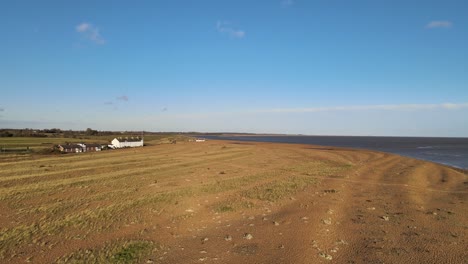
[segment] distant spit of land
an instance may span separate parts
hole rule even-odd
[[[468,257],[468,177],[466,171],[381,152],[295,144],[283,144],[208,140],[204,142],[181,142],[174,144],[151,144],[146,147],[64,155],[6,154],[0,155],[0,260],[7,263],[322,263],[464,263]]]

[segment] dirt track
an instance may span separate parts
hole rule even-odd
[[[37,263],[86,259],[80,255],[86,249],[97,252],[115,241],[150,241],[158,246],[137,259],[142,263],[408,263],[466,263],[468,256],[468,178],[466,173],[435,164],[378,152],[297,145],[209,141],[202,143],[189,143],[101,153],[48,158],[38,157],[15,161],[0,161],[0,168],[7,172],[1,176],[2,198],[0,222],[2,226],[2,246],[3,261],[22,263],[27,260]],[[46,225],[29,237],[18,236],[18,226],[41,225],[42,218],[52,224]],[[105,208],[111,217],[85,214]],[[81,220],[62,226],[59,219],[76,217]],[[38,164],[52,167],[45,172]],[[31,209],[39,206],[46,207],[41,211]],[[54,183],[62,188],[60,192],[56,190]],[[47,226],[49,234],[41,233]],[[62,166],[65,159],[70,166]]]

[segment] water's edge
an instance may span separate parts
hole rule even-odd
[[[244,136],[225,136],[203,135],[204,138],[210,139],[240,141],[303,144],[315,145],[329,147],[338,147],[379,151],[432,162],[462,170],[468,170],[468,138],[428,138],[406,137],[363,137],[341,136]]]

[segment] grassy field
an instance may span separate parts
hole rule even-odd
[[[96,136],[84,136],[72,138],[62,137],[0,137],[0,148],[13,150],[15,149],[22,150],[29,148],[33,152],[40,152],[41,150],[50,149],[55,145],[70,143],[89,143],[110,144],[113,139],[117,137],[134,136],[132,135],[114,134],[116,135]],[[160,134],[156,135],[148,135],[144,136],[145,142],[146,145],[150,145],[170,143],[175,140],[181,142],[187,141],[190,137],[174,134]]]
[[[329,187],[321,187],[324,179],[337,180],[347,178],[358,170],[365,160],[379,159],[365,152],[335,151],[312,149],[305,147],[282,145],[279,149],[277,145],[218,142],[159,144],[173,139],[155,138],[148,147],[62,155],[19,155],[5,154],[0,156],[0,260],[9,263],[104,263],[172,263],[176,261],[203,262],[205,257],[194,257],[193,250],[198,250],[195,254],[203,254],[209,235],[219,234],[220,241],[224,241],[223,232],[240,232],[249,227],[239,223],[250,215],[281,218],[280,210],[289,210],[289,204],[296,203],[296,197],[320,193],[318,197],[345,194]],[[233,244],[233,250],[242,255],[251,251],[249,244],[239,249]],[[48,143],[55,144],[64,139],[37,139],[37,144]],[[314,198],[308,202],[300,202],[299,207],[306,208],[315,202]],[[21,144],[28,139],[9,139],[11,144]],[[181,252],[174,255],[170,252]]]
[[[49,259],[55,255],[54,261],[74,260],[87,262],[91,259],[109,258],[118,262],[130,262],[138,260],[141,252],[147,253],[164,245],[146,234],[148,229],[156,228],[153,217],[161,215],[165,208],[176,203],[169,219],[187,218],[187,212],[176,210],[184,204],[189,208],[192,199],[207,199],[212,196],[222,194],[224,198],[214,202],[210,208],[217,212],[242,210],[257,207],[267,202],[277,202],[317,182],[312,174],[338,173],[349,168],[349,163],[343,164],[324,160],[298,165],[290,156],[279,166],[268,165],[268,159],[259,165],[255,158],[255,149],[241,145],[211,145],[207,143],[187,143],[181,144],[108,151],[104,152],[54,156],[28,156],[6,155],[0,157],[0,196],[2,216],[0,220],[2,224],[0,257],[8,259]],[[11,144],[21,144],[28,139],[11,139]],[[84,247],[94,252],[92,256],[87,256]],[[48,143],[57,143],[62,139],[56,139]],[[73,247],[77,240],[80,247]],[[37,142],[45,141],[39,138]]]

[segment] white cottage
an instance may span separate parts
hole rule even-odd
[[[144,143],[143,144],[143,139],[136,137],[132,137],[130,138],[116,138],[111,142],[114,149],[115,148],[136,147],[142,147]]]

